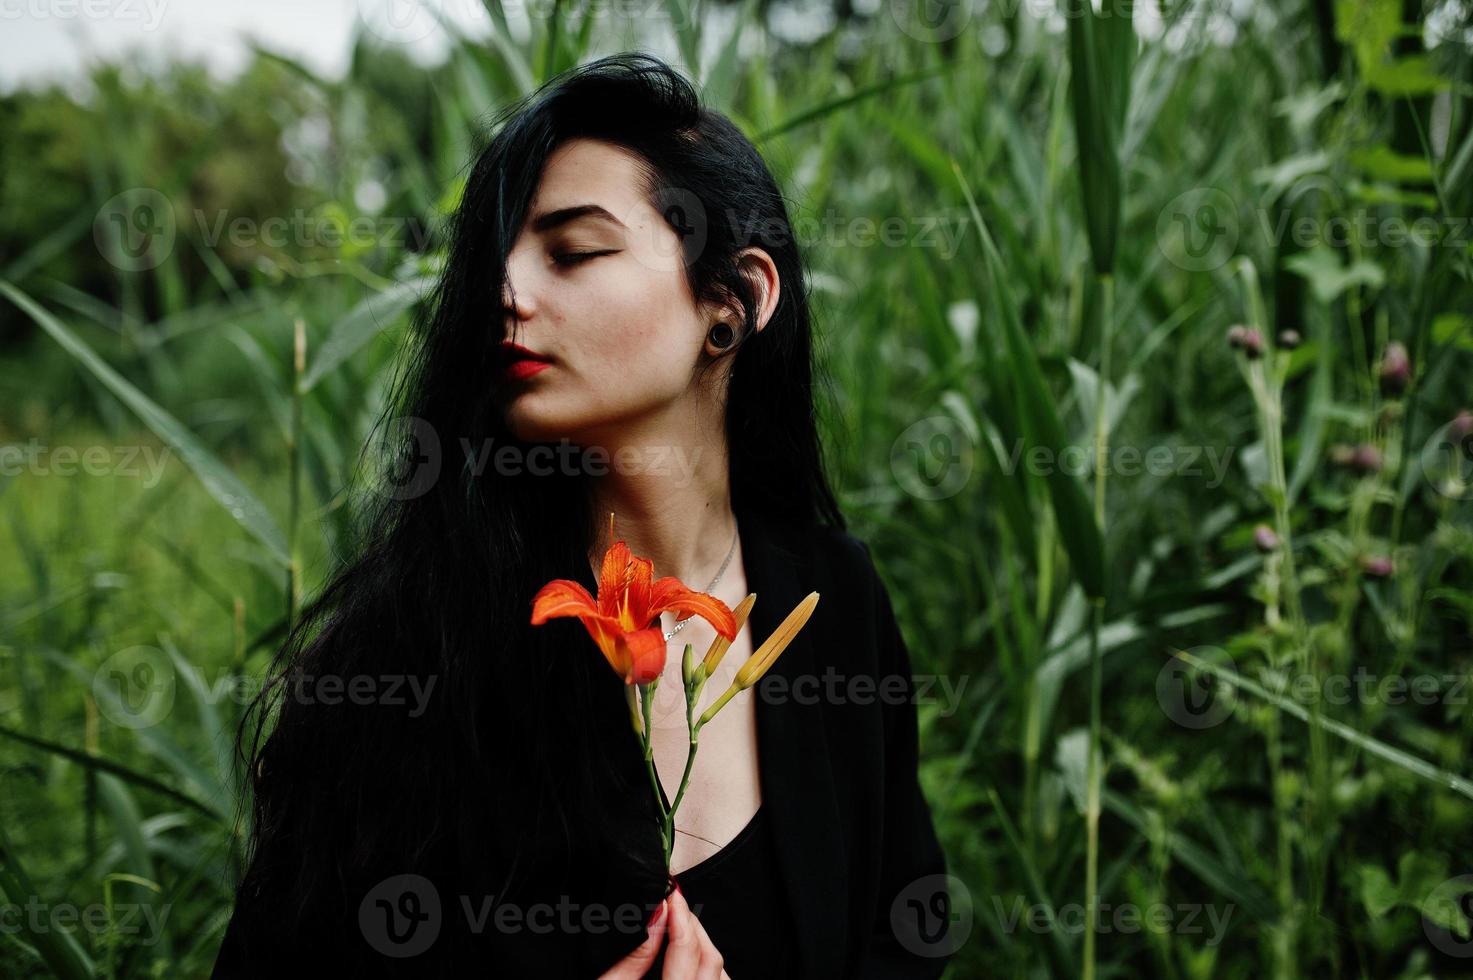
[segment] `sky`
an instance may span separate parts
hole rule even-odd
[[[361,25],[386,40],[405,45],[428,61],[443,51],[445,35],[436,13],[473,30],[488,26],[479,0],[151,0],[0,0],[0,90],[78,77],[89,62],[114,59],[125,51],[141,50],[149,60],[182,55],[203,60],[223,76],[236,72],[248,61],[251,38],[276,52],[297,58],[321,74],[338,75],[346,68],[352,34]]]

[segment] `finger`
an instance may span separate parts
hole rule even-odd
[[[724,959],[711,940],[698,916],[692,913],[691,920],[699,934],[698,944],[700,951],[700,960],[696,974],[697,980],[718,980],[724,971]]]
[[[689,980],[697,975],[701,957],[699,942],[698,924],[682,894],[677,890],[668,898],[670,924],[662,977],[666,980]]]
[[[662,901],[648,927],[649,936],[643,943],[613,967],[600,976],[599,980],[638,980],[643,977],[655,959],[666,934],[669,919],[668,902]]]

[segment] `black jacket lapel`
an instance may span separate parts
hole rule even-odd
[[[757,686],[756,715],[761,786],[802,953],[805,977],[837,976],[847,944],[846,919],[848,884],[841,869],[848,867],[839,838],[839,815],[821,703],[801,703],[790,696],[795,677],[819,675],[811,633],[816,617],[797,636]],[[738,517],[749,592],[758,594],[748,621],[755,650],[813,587],[800,581],[797,555],[785,548],[771,527],[754,515]]]

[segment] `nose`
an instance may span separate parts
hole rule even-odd
[[[519,252],[526,251],[513,248],[507,257],[501,296],[502,314],[507,323],[508,331],[518,323],[529,319],[535,312],[535,306],[532,294],[528,287],[528,278],[517,274],[520,258]]]

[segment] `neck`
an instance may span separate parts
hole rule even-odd
[[[728,455],[723,431],[718,426],[648,425],[625,426],[618,434],[598,441],[608,451],[608,472],[594,483],[595,546],[590,557],[596,575],[605,550],[611,542],[607,538],[608,514],[615,514],[615,539],[624,539],[635,554],[652,560],[656,578],[673,574],[690,588],[704,590],[730,551],[737,526],[731,504]]]

